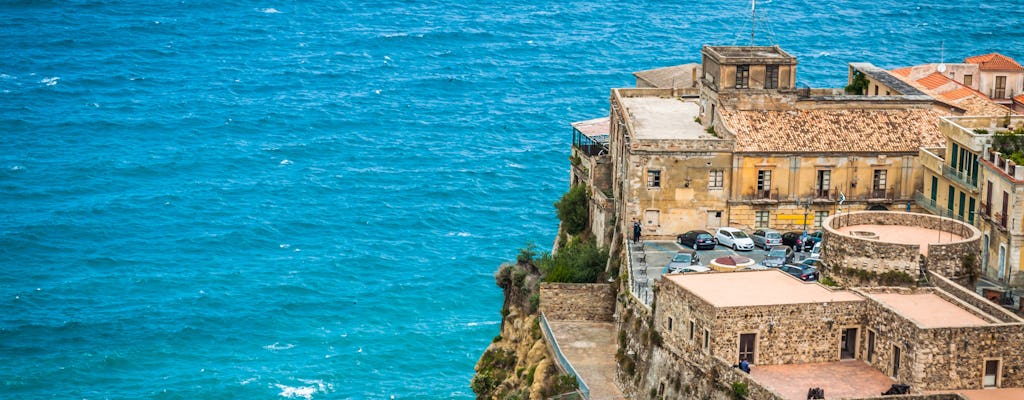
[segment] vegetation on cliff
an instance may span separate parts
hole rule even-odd
[[[606,279],[604,272],[608,257],[608,249],[596,246],[589,232],[588,219],[589,193],[585,185],[575,185],[555,205],[561,224],[556,251],[551,253],[538,251],[537,246],[531,243],[520,249],[515,262],[502,265],[495,274],[495,284],[503,289],[504,298],[500,336],[495,337],[476,365],[476,373],[470,385],[478,399],[541,399],[577,390],[575,378],[560,372],[543,339],[538,311],[540,304],[540,282],[591,283]]]

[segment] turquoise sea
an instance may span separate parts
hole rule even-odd
[[[567,189],[570,122],[607,115],[609,88],[633,85],[632,71],[698,61],[701,44],[749,45],[750,4],[743,1],[412,1],[7,0],[0,3],[0,361],[0,399],[255,399],[472,398],[469,382],[476,359],[499,330],[501,296],[491,273],[530,240],[548,248],[558,227],[552,204]],[[798,80],[813,87],[844,85],[848,61],[868,61],[887,68],[999,51],[1024,62],[1024,4],[1020,0],[908,1],[772,1],[758,3],[757,44],[778,44],[799,58]]]

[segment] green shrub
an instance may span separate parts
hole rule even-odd
[[[588,218],[589,206],[588,192],[585,184],[579,184],[572,187],[559,201],[554,204],[557,210],[558,217],[561,222],[564,229],[569,235],[576,235],[584,231],[586,227]]]
[[[824,285],[832,287],[834,287],[838,286],[837,282],[835,281],[830,277],[825,277],[821,278],[819,282]]]
[[[538,254],[537,249],[537,245],[532,241],[527,243],[525,247],[519,249],[519,253],[517,255],[517,262],[521,264],[525,264],[532,263]]]
[[[555,255],[546,254],[539,260],[540,268],[545,282],[576,283],[593,283],[597,281],[606,264],[608,256],[606,249],[598,248],[593,242],[583,242],[576,240],[572,240]]]
[[[502,265],[495,274],[495,281],[497,286],[506,289],[510,287],[511,282],[511,278],[513,267],[510,265]]]
[[[471,387],[478,398],[485,398],[497,387],[497,383],[493,376],[488,373],[478,373],[471,379]]]
[[[731,385],[733,399],[744,399],[749,393],[748,385],[744,382],[734,382]]]
[[[539,308],[540,300],[539,293],[532,293],[529,298],[529,313],[531,314],[536,313]]]
[[[858,71],[854,71],[852,79],[850,84],[845,87],[845,92],[848,94],[859,95],[863,95],[868,87],[869,86],[869,82],[866,76],[862,72]]]

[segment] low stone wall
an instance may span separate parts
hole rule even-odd
[[[615,292],[612,284],[578,284],[556,283],[542,283],[540,289],[540,310],[551,320],[567,320],[605,322],[612,322],[615,309]]]
[[[962,259],[968,253],[977,253],[981,236],[980,232],[972,226],[952,219],[917,213],[871,211],[834,215],[823,222],[824,233],[822,258],[828,260],[829,266],[862,271],[856,274],[836,274],[840,270],[834,269],[823,273],[841,283],[862,286],[873,286],[881,284],[894,284],[879,281],[877,275],[897,271],[917,279],[922,263],[930,270],[964,283],[969,279],[970,271],[963,270]],[[894,243],[875,240],[866,237],[839,232],[840,228],[859,225],[887,225],[920,227],[953,234],[962,237],[961,241],[931,244],[927,248],[927,257],[921,254],[919,245]]]

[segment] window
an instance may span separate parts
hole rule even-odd
[[[866,358],[869,363],[873,362],[873,358],[875,350],[875,332],[869,329],[868,334],[867,347],[867,351]]]
[[[876,95],[877,96],[879,92],[879,86],[875,85],[874,90],[874,95]]]
[[[992,98],[997,99],[1002,99],[1006,97],[1006,90],[1005,92],[1006,84],[1006,76],[996,76],[995,83],[995,87]]]
[[[695,323],[692,319],[690,322],[689,320],[689,342],[693,342],[694,339]]]
[[[898,377],[900,366],[901,350],[898,345],[893,345],[892,362],[892,372],[891,376],[895,379],[899,380]]]
[[[779,74],[779,67],[776,65],[766,65],[765,68],[765,76],[764,85],[765,89],[774,89],[778,88]]]
[[[974,219],[976,206],[976,202],[975,198],[971,197],[969,200],[968,214],[967,215],[968,223],[972,224],[974,223]]]
[[[973,76],[969,74],[963,76],[963,84],[966,86],[972,86],[973,82]]]
[[[829,197],[831,170],[818,170],[817,173],[817,190],[816,197]]]
[[[872,189],[871,198],[884,198],[886,193],[887,179],[887,170],[875,169],[873,174]]]
[[[719,189],[723,188],[724,178],[724,170],[711,170],[709,174],[709,180],[708,187],[712,189]]]
[[[766,198],[770,197],[772,174],[772,170],[759,170],[757,180],[757,194],[759,198]]]
[[[668,331],[672,331],[673,327],[673,319],[674,318],[670,317],[668,319],[668,324],[667,329]]]
[[[648,170],[647,175],[647,187],[652,188],[661,188],[661,170]]]
[[[709,350],[710,344],[710,334],[711,334],[709,329],[705,329],[704,332],[704,345],[703,347],[705,351]]]
[[[750,65],[738,65],[736,68],[736,81],[735,88],[749,88],[749,73]]]
[[[755,228],[765,228],[769,227],[770,211],[755,211]]]
[[[814,219],[813,223],[815,228],[821,228],[824,220],[828,217],[829,213],[828,211],[815,211],[814,214]]]
[[[932,183],[931,187],[930,198],[933,203],[936,202],[937,198],[938,184],[938,180],[936,176],[932,176]]]
[[[949,185],[947,193],[947,210],[945,215],[952,216],[955,200],[955,189],[953,185]]]

